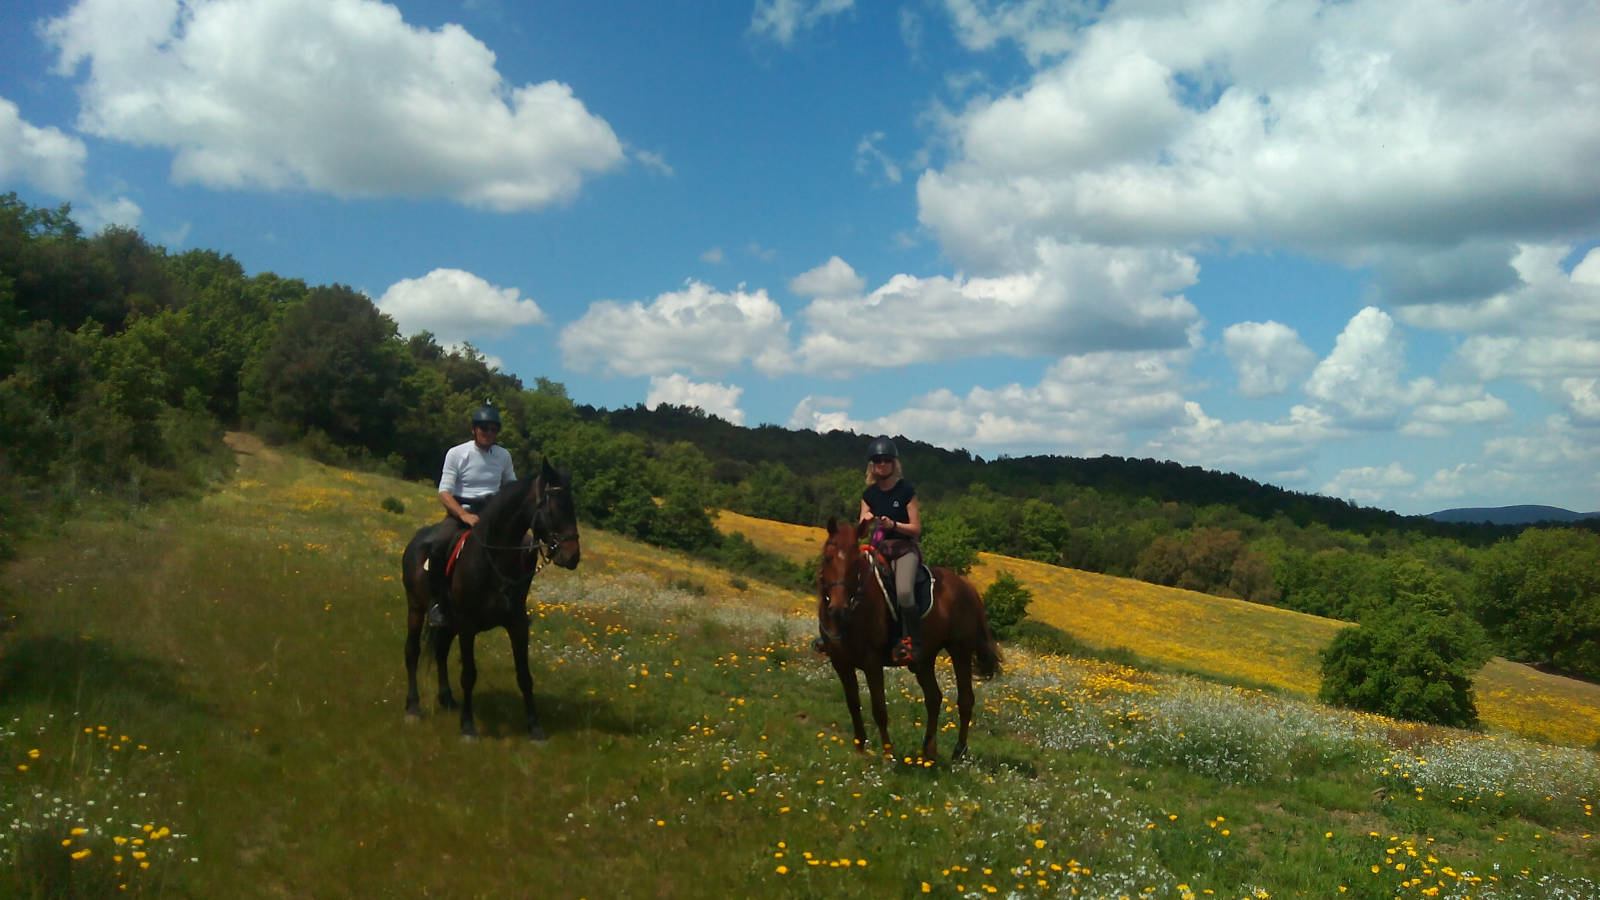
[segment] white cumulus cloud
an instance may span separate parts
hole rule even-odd
[[[623,148],[606,121],[590,113],[567,85],[554,81],[512,86],[501,79],[493,51],[457,24],[431,30],[407,25],[397,7],[374,0],[83,0],[47,24],[43,32],[59,51],[58,73],[89,72],[81,87],[80,128],[106,139],[173,150],[173,180],[220,189],[310,190],[344,196],[443,196],[473,207],[502,211],[532,210],[575,196],[585,177],[623,163]]]
[[[865,296],[819,296],[801,313],[808,329],[798,349],[807,370],[847,374],[863,368],[882,368],[979,355],[1056,356],[1103,351],[1165,350],[1189,346],[1199,313],[1180,292],[1194,282],[1199,268],[1191,257],[1177,252],[1040,241],[1032,267],[1010,275],[980,278],[898,275]],[[842,269],[825,278],[813,269],[814,281],[836,289],[847,282]],[[891,342],[863,322],[902,323]]]
[[[1400,378],[1404,365],[1404,345],[1390,316],[1376,307],[1366,307],[1352,318],[1338,337],[1333,351],[1316,366],[1305,386],[1307,394],[1354,424],[1381,425],[1393,422],[1405,400]]]
[[[1062,357],[1033,385],[1014,383],[995,388],[974,387],[962,396],[943,387],[913,398],[902,408],[871,419],[852,418],[843,410],[847,404],[810,396],[798,406],[789,421],[790,427],[849,430],[861,433],[903,433],[947,447],[964,447],[983,452],[1043,452],[1074,455],[1126,452],[1132,445],[1128,431],[1169,428],[1183,422],[1185,404],[1180,392],[1181,374],[1191,350],[1156,352],[1100,352]]]
[[[1303,343],[1295,330],[1276,321],[1236,323],[1223,332],[1223,348],[1238,377],[1240,394],[1252,397],[1283,393],[1306,374],[1316,362],[1315,354]]]
[[[516,327],[546,323],[546,316],[534,300],[520,298],[518,289],[496,287],[473,273],[451,268],[437,268],[420,278],[401,280],[390,286],[376,302],[379,309],[393,318],[404,332],[431,331],[443,344],[450,345],[473,337],[499,334]]]
[[[23,182],[58,197],[76,197],[82,188],[87,150],[82,141],[54,127],[39,128],[24,120],[17,105],[4,98],[0,98],[0,182]]]
[[[596,301],[581,318],[563,330],[560,340],[565,365],[580,371],[603,371],[623,376],[660,375],[683,371],[702,377],[724,373],[747,363],[766,374],[777,374],[791,368],[787,325],[779,307],[764,290],[723,292],[691,279],[681,291],[663,293],[649,303]]]
[[[1395,491],[1408,488],[1417,482],[1415,477],[1396,461],[1383,466],[1370,466],[1343,469],[1330,481],[1322,486],[1322,493],[1362,503],[1373,504],[1385,499]]]
[[[1296,404],[1283,419],[1272,422],[1248,420],[1229,422],[1208,416],[1198,402],[1184,402],[1185,421],[1150,441],[1147,449],[1159,456],[1209,468],[1283,471],[1302,468],[1310,463],[1327,442],[1349,436],[1349,431],[1336,423],[1333,418],[1315,406]]]
[[[645,404],[648,409],[654,409],[661,404],[696,407],[735,425],[744,425],[745,414],[738,406],[743,388],[719,383],[694,382],[678,372],[663,376],[652,376]]]
[[[1317,3],[1228,0],[1198,4],[1108,3],[1104,7],[946,0],[961,35],[970,47],[1016,38],[1042,68],[1017,89],[976,100],[946,120],[953,157],[918,180],[919,216],[957,260],[987,272],[1011,269],[1040,236],[1101,243],[1225,241],[1237,247],[1284,247],[1376,269],[1398,302],[1482,296],[1508,284],[1512,241],[1578,235],[1600,207],[1599,117],[1573,114],[1592,105],[1600,85],[1594,54],[1600,5],[1573,1],[1530,5],[1512,0]]]
[[[789,287],[793,293],[808,297],[846,297],[860,294],[866,284],[849,264],[837,256],[833,256],[827,262],[790,280]]]

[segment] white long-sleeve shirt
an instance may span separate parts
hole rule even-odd
[[[466,500],[477,500],[495,493],[505,484],[516,480],[513,461],[508,451],[497,444],[485,450],[478,448],[474,441],[468,441],[451,448],[445,455],[438,490]]]

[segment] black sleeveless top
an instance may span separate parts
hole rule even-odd
[[[861,496],[873,516],[887,516],[897,523],[909,523],[908,504],[916,497],[913,485],[902,477],[890,490],[884,491],[875,484],[866,488]]]

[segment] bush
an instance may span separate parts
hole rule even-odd
[[[1031,592],[1009,572],[1001,571],[991,585],[984,591],[983,596],[990,624],[998,636],[1007,637],[1026,614],[1026,609],[1032,598]]]
[[[964,518],[954,516],[923,515],[924,532],[920,544],[927,565],[944,567],[965,575],[978,560],[978,548],[974,531]]]
[[[398,515],[405,513],[405,507],[402,501],[392,496],[386,496],[380,505],[384,510]]]
[[[1471,677],[1489,658],[1474,623],[1459,614],[1443,614],[1418,606],[1401,605],[1362,625],[1342,630],[1322,653],[1322,682],[1319,699],[1334,705],[1418,722],[1468,728],[1479,726]]]

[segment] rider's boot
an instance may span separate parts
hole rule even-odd
[[[434,553],[430,563],[430,570],[428,574],[428,581],[433,602],[427,611],[426,618],[428,625],[433,628],[445,628],[449,622],[448,610],[449,592],[449,580],[444,571],[447,565],[448,553],[442,554]]]
[[[922,637],[922,620],[915,607],[900,609],[901,620],[905,635],[899,645],[895,648],[894,660],[897,664],[910,665],[920,661]]]

